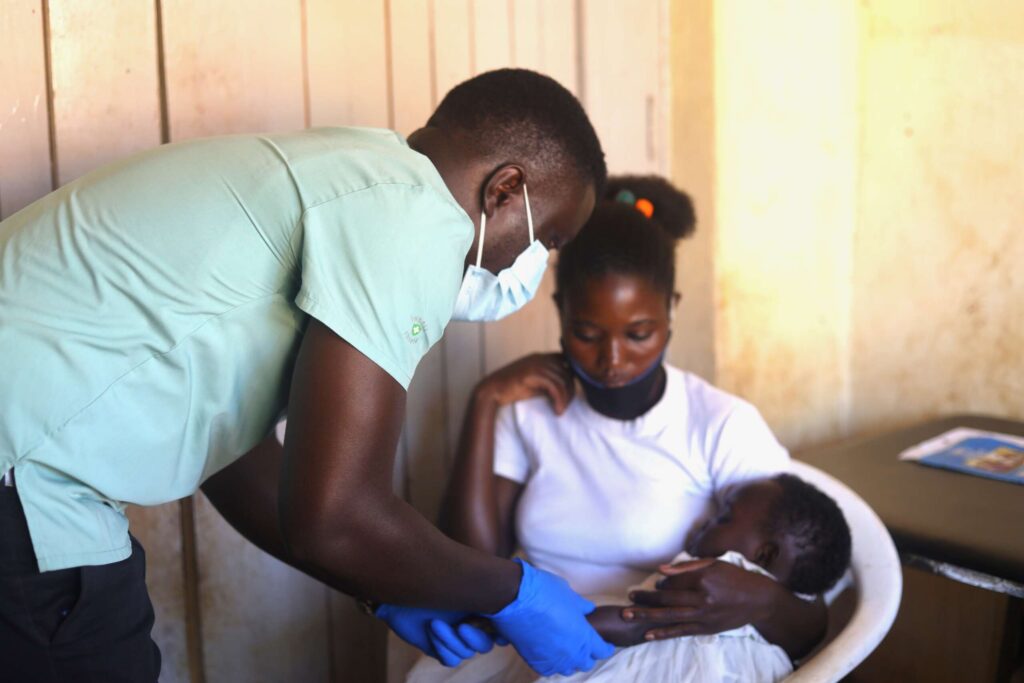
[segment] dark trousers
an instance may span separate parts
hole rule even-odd
[[[141,545],[132,537],[132,555],[123,561],[106,565],[78,567],[40,573],[34,555],[23,510],[15,488],[0,485],[0,681],[16,683],[128,683],[157,681],[160,668],[160,652],[151,637],[154,614],[145,583],[145,556]]]

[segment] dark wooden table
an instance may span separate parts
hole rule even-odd
[[[904,449],[956,427],[967,427],[1024,436],[1024,422],[971,415],[961,415],[931,421],[912,427],[879,435],[853,439],[793,454],[797,458],[828,472],[855,490],[877,513],[888,528],[905,563],[966,583],[1024,598],[1024,486],[935,468],[896,459]]]

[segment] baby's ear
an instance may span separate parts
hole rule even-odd
[[[780,550],[778,544],[773,541],[766,541],[759,545],[755,553],[754,562],[759,566],[767,570],[771,567],[778,557]]]

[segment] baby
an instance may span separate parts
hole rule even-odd
[[[718,513],[692,536],[687,549],[672,561],[677,562],[698,558],[715,558],[757,573],[769,575],[797,594],[812,600],[830,589],[844,574],[850,562],[851,546],[850,531],[839,507],[832,499],[812,485],[791,474],[784,474],[746,484],[731,491]],[[651,627],[621,619],[622,605],[598,607],[588,618],[605,640],[619,646],[633,646],[598,664],[592,671],[568,677],[568,681],[743,681],[777,681],[792,672],[792,664],[783,649],[767,642],[751,625],[709,636],[686,637],[645,643],[643,634]],[[672,582],[655,573],[636,589],[651,590],[661,581]]]
[[[703,558],[715,558],[773,578],[797,594],[813,600],[833,586],[844,574],[850,562],[851,542],[849,529],[838,505],[819,489],[791,474],[783,474],[745,484],[730,491],[715,518],[710,519],[689,539],[687,551],[679,554],[672,562]],[[793,671],[791,660],[782,648],[769,643],[750,625],[713,635],[646,641],[644,635],[651,625],[623,620],[621,614],[626,605],[608,604],[622,600],[605,596],[587,596],[600,605],[587,618],[606,641],[624,648],[588,672],[552,679],[564,682],[589,682],[666,681],[694,683],[714,681],[775,682]],[[540,680],[510,648],[504,647],[466,661],[456,669],[445,669],[434,660],[421,660],[406,680],[417,683],[530,683]],[[653,590],[660,581],[671,584],[672,580],[655,573],[634,590]]]

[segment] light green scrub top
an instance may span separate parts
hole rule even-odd
[[[391,130],[332,128],[283,135],[222,137],[167,145],[99,169],[35,202],[0,224],[0,472],[12,467],[41,571],[114,562],[130,556],[125,504],[156,505],[192,494],[204,480],[259,443],[285,410],[292,366],[308,314],[325,324],[407,388],[419,360],[441,336],[452,312],[475,228],[430,162]]]

